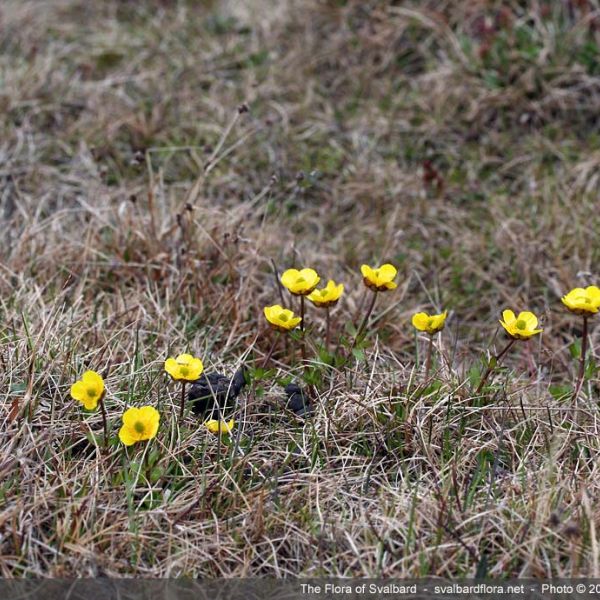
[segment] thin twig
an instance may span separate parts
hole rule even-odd
[[[505,355],[515,342],[515,338],[511,338],[511,339],[507,345],[499,354],[494,357],[494,360],[490,360],[489,364],[475,392],[475,395],[478,395],[481,391],[487,380],[494,369],[499,363],[501,359]]]
[[[588,335],[588,319],[587,315],[583,315],[583,324],[582,337],[581,350],[579,360],[579,372],[577,381],[573,396],[573,401],[577,400],[583,384],[585,375],[585,359],[587,351]]]
[[[428,381],[431,365],[432,354],[433,344],[433,335],[429,335],[429,338],[426,358],[425,375],[425,381]]]
[[[181,396],[180,417],[181,421],[184,417],[185,401],[186,381],[182,381]]]
[[[366,313],[363,319],[355,337],[352,346],[353,350],[356,345],[367,325],[370,317],[373,311],[377,297],[377,292],[373,291],[372,299],[369,305]]]

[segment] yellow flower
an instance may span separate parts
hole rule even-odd
[[[273,328],[280,331],[288,331],[293,329],[303,320],[299,317],[296,317],[292,311],[288,309],[284,309],[281,305],[272,305],[274,306],[264,307],[264,313],[266,318]]]
[[[155,437],[158,430],[160,418],[160,413],[153,407],[149,406],[145,406],[140,408],[131,407],[122,416],[123,424],[119,432],[119,439],[124,445],[129,446],[137,442],[151,439]]]
[[[315,270],[309,268],[305,268],[301,270],[293,269],[289,269],[284,272],[281,277],[281,282],[293,295],[308,295],[315,289],[319,282],[320,278]]]
[[[386,264],[374,269],[367,265],[361,265],[361,271],[363,278],[364,284],[371,289],[375,291],[384,291],[396,289],[397,285],[393,280],[397,274],[396,268],[390,264]]]
[[[543,331],[542,329],[536,329],[538,322],[537,317],[532,313],[527,311],[519,313],[516,317],[513,311],[507,309],[502,312],[503,320],[499,320],[501,324],[510,336],[515,339],[525,340]]]
[[[600,308],[600,289],[596,286],[590,286],[584,289],[582,288],[577,288],[573,289],[566,295],[562,299],[563,304],[573,313],[583,315],[591,315],[597,313]]]
[[[234,420],[232,419],[228,421],[211,419],[204,423],[209,432],[216,434],[220,432],[221,433],[230,433],[234,426]]]
[[[95,410],[98,403],[103,397],[105,388],[103,379],[101,375],[94,371],[89,370],[83,373],[82,378],[74,383],[69,390],[72,398],[82,403],[87,410]]]
[[[435,315],[429,315],[423,312],[414,314],[412,318],[412,324],[417,330],[426,332],[431,335],[432,335],[440,331],[444,328],[447,315],[447,310],[442,313]]]
[[[174,358],[168,358],[165,362],[164,367],[166,372],[176,381],[195,381],[200,378],[203,371],[203,364],[200,358],[196,358],[189,354],[182,354]]]
[[[336,304],[344,291],[344,284],[336,284],[334,280],[329,280],[325,288],[320,289],[316,289],[307,297],[316,307],[328,307]]]

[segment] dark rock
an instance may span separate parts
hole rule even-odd
[[[294,412],[298,417],[310,416],[312,412],[312,407],[308,396],[301,387],[294,383],[290,383],[283,388],[287,397],[285,403],[286,408]]]
[[[216,372],[203,374],[191,387],[188,394],[188,401],[193,402],[192,409],[195,414],[201,416],[218,419],[219,415],[233,409],[234,402],[237,397],[245,385],[245,368],[238,369],[232,378]]]

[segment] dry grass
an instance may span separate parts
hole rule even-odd
[[[600,492],[597,349],[600,328],[592,321],[589,373],[575,412],[569,399],[581,324],[560,309],[559,295],[576,284],[599,281],[600,175],[600,10],[597,0],[541,2],[535,11],[518,2],[262,2],[249,12],[237,3],[6,0],[0,7],[1,398],[0,575],[269,576],[600,576],[598,538]],[[348,292],[334,315],[337,336],[365,310],[359,264],[389,261],[399,266],[401,286],[380,300],[364,358],[333,369],[313,359],[308,375],[319,389],[312,419],[296,419],[282,408],[281,381],[303,375],[281,346],[273,357],[274,370],[256,375],[236,408],[239,436],[222,448],[191,415],[177,425],[177,391],[161,372],[165,356],[189,349],[203,357],[208,370],[234,371],[239,364],[259,365],[272,342],[260,310],[280,298],[271,263],[280,269],[308,264],[346,284]],[[161,435],[150,445],[99,453],[92,435],[102,427],[99,413],[85,414],[68,398],[69,385],[87,367],[107,373],[108,406],[114,435],[124,406],[148,403],[161,407]],[[494,351],[499,311],[506,306],[532,309],[543,316],[544,335],[512,352],[482,399],[472,397],[488,352]],[[419,308],[452,310],[433,385],[421,386],[423,341],[413,335],[409,316]],[[321,339],[323,322],[313,309],[314,340]]]

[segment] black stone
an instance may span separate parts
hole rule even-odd
[[[224,413],[233,409],[234,402],[246,383],[245,376],[245,368],[238,369],[232,378],[226,376],[215,372],[202,375],[197,381],[192,384],[188,393],[188,399],[192,403],[192,409],[195,414],[201,416],[208,416],[215,419],[222,418]]]
[[[287,397],[285,400],[285,404],[286,408],[294,412],[298,417],[310,416],[312,409],[309,398],[303,389],[295,383],[290,383],[283,388]]]

